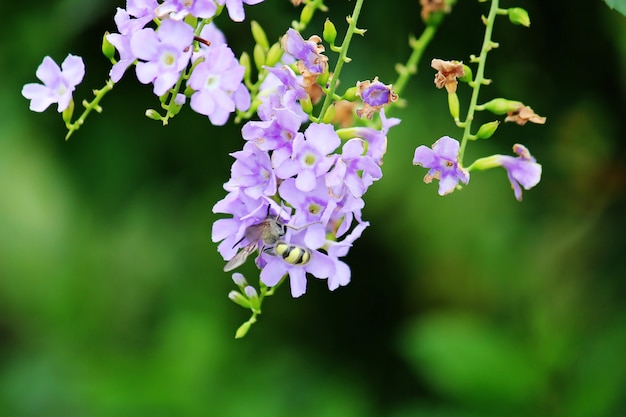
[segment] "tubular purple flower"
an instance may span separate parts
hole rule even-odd
[[[53,59],[47,55],[37,69],[36,74],[37,78],[43,82],[43,84],[31,83],[24,85],[22,89],[22,95],[30,101],[29,109],[36,112],[42,112],[48,108],[52,103],[58,103],[57,108],[58,112],[62,112],[69,106],[72,99],[72,94],[76,87],[83,79],[85,72],[85,67],[81,57],[69,54],[63,62],[60,69]]]
[[[536,162],[526,147],[520,144],[515,144],[512,149],[519,157],[515,157],[502,155],[497,155],[498,162],[506,169],[509,180],[514,191],[515,196],[518,201],[522,201],[522,191],[520,184],[524,189],[528,190],[538,184],[541,178],[542,166]]]
[[[442,196],[447,194],[453,191],[460,181],[466,184],[469,182],[469,173],[461,167],[458,161],[458,157],[460,146],[458,141],[445,135],[435,142],[431,149],[423,145],[418,147],[415,151],[414,155],[413,164],[422,166],[429,169],[424,179],[424,183],[430,183],[434,178],[440,181],[438,193]]]
[[[164,95],[177,81],[181,73],[186,67],[190,59],[194,34],[192,27],[182,21],[164,20],[156,32],[151,28],[142,29],[133,35],[130,42],[132,53],[140,59],[147,62],[138,62],[136,66],[137,77],[141,83],[147,84],[153,82],[154,86],[153,91],[158,96]]]
[[[245,194],[253,199],[257,199],[263,196],[271,197],[277,193],[277,184],[275,176],[268,153],[261,150],[251,142],[247,142],[243,150],[230,154],[236,159],[231,168],[231,179],[223,187],[230,192],[240,189]]]

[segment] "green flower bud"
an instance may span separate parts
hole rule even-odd
[[[307,3],[303,8],[300,17],[300,23],[306,26],[311,20],[314,14],[315,10],[315,6],[311,3]]]
[[[152,109],[147,109],[145,113],[145,116],[153,120],[157,120],[158,121],[162,120],[162,117],[156,110]]]
[[[334,24],[327,18],[324,24],[323,35],[323,39],[330,44],[333,46],[337,36],[337,31]]]
[[[474,170],[482,171],[502,166],[500,155],[490,155],[492,156],[480,158],[473,162],[467,169],[469,171],[476,171]]]
[[[499,121],[492,121],[481,125],[476,134],[476,138],[481,139],[486,139],[490,137],[494,134],[498,127],[500,123]]]
[[[254,312],[258,312],[260,311],[261,303],[257,292],[255,288],[251,286],[246,286],[244,289],[245,294],[247,297],[247,301],[248,299],[250,307]]]
[[[470,83],[473,79],[473,75],[472,71],[470,67],[464,64],[463,65],[463,74],[461,77],[457,77],[459,81]]]
[[[102,51],[105,57],[112,61],[113,62],[115,62],[115,47],[108,41],[107,37],[109,34],[109,32],[105,32],[103,36],[102,45]]]
[[[265,64],[266,60],[266,55],[264,50],[262,46],[258,44],[257,43],[254,47],[253,52],[253,57],[256,68],[260,71]]]
[[[312,113],[313,107],[312,101],[310,96],[308,94],[305,99],[301,99],[300,102],[302,108],[304,112],[310,115]]]
[[[448,95],[448,99],[449,109],[451,116],[456,120],[460,119],[459,118],[459,111],[460,106],[458,97],[456,93],[449,93]]]
[[[516,7],[514,8],[509,8],[508,11],[509,20],[516,25],[521,25],[526,27],[530,27],[530,19],[527,11],[522,8]]]
[[[247,309],[251,309],[251,305],[247,298],[244,297],[240,292],[233,290],[229,292],[228,297],[230,300],[243,307]]]
[[[282,57],[284,53],[279,43],[274,43],[270,48],[267,54],[266,61],[266,65],[272,67],[281,60]]]
[[[242,338],[246,335],[250,328],[252,324],[250,321],[248,321],[244,323],[237,329],[235,336],[236,339]]]
[[[336,113],[336,109],[334,104],[333,103],[326,111],[322,118],[322,122],[327,124],[332,123],[333,120]]]
[[[496,98],[482,105],[475,107],[479,110],[486,110],[498,115],[504,114],[517,111],[519,108],[524,106],[524,104],[518,101],[509,100],[501,98]]]
[[[356,101],[357,97],[358,97],[357,92],[360,90],[355,86],[356,87],[351,87],[347,89],[343,96],[343,100],[344,99],[351,102]]]
[[[269,49],[269,43],[266,35],[259,23],[255,21],[251,21],[251,29],[252,35],[256,43],[262,47],[265,52]]]
[[[247,52],[243,52],[240,57],[239,62],[245,68],[244,75],[244,80],[248,80],[250,79],[251,71],[251,63],[249,54]]]
[[[67,124],[71,124],[71,121],[75,107],[74,102],[75,101],[71,100],[68,106],[62,113],[62,117],[63,121]]]

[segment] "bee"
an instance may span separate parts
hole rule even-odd
[[[245,239],[250,243],[237,252],[237,253],[232,259],[228,261],[224,268],[224,272],[228,272],[242,265],[246,260],[248,256],[256,250],[268,252],[267,250],[273,248],[280,239],[285,233],[285,225],[282,224],[277,216],[270,216],[268,207],[268,215],[264,220],[257,224],[252,225],[246,228],[244,235],[234,246],[236,246]]]
[[[274,254],[281,257],[286,262],[293,265],[299,266],[304,265],[310,261],[311,257],[311,251],[307,248],[302,247],[285,242],[285,241],[280,240],[275,243],[273,250]]]

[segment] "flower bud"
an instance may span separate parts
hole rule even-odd
[[[324,24],[323,35],[324,40],[333,46],[337,36],[337,31],[334,24],[327,18]]]
[[[482,110],[487,110],[495,114],[499,115],[517,111],[519,108],[525,106],[522,102],[504,99],[502,98],[496,98],[480,106],[477,106],[477,109]]]
[[[336,111],[335,105],[334,104],[329,107],[328,108],[322,118],[322,122],[327,124],[331,123],[334,118]]]
[[[269,43],[266,35],[259,23],[255,21],[251,21],[251,29],[252,35],[257,45],[260,45],[266,52],[269,48]]]
[[[476,138],[479,139],[485,139],[489,138],[494,134],[498,127],[500,123],[499,121],[493,121],[484,124],[480,126],[477,133],[476,134]]]
[[[112,61],[113,62],[115,62],[115,47],[108,41],[107,36],[110,34],[107,32],[105,32],[102,42],[102,51],[105,57]]]
[[[233,273],[232,278],[233,281],[238,287],[243,288],[248,285],[243,274],[236,272],[237,273]]]
[[[516,25],[521,25],[526,27],[530,27],[530,19],[527,11],[522,8],[516,7],[514,8],[509,8],[508,11],[509,20]]]
[[[453,93],[449,93],[448,95],[448,99],[449,109],[451,116],[456,120],[460,119],[459,118],[459,111],[460,106],[458,97],[456,93],[455,92]]]
[[[251,305],[247,298],[244,297],[240,292],[233,290],[229,292],[228,297],[230,300],[243,307],[247,309],[251,309]]]
[[[357,98],[359,89],[355,86],[351,87],[346,90],[342,98],[348,101],[355,101]]]
[[[156,110],[152,109],[147,109],[145,113],[145,116],[153,120],[157,120],[158,121],[162,120],[162,117]]]
[[[262,46],[258,44],[257,43],[254,47],[253,52],[253,57],[256,68],[260,71],[261,69],[265,64],[266,59],[266,55],[264,50]]]
[[[250,321],[248,321],[244,323],[237,329],[235,336],[236,340],[245,336],[249,330],[252,324]]]
[[[300,23],[305,25],[306,27],[311,20],[314,14],[315,10],[315,6],[311,3],[307,3],[303,9],[302,10],[300,17]]]
[[[251,63],[249,54],[245,52],[243,52],[240,57],[239,62],[245,68],[244,73],[244,80],[249,80],[251,73]]]
[[[458,78],[459,81],[465,82],[469,83],[469,82],[473,81],[473,75],[472,71],[470,67],[464,64],[463,65],[463,75],[459,77]]]
[[[260,310],[261,304],[258,294],[255,288],[249,285],[244,288],[245,295],[247,296],[247,300],[249,303],[250,308],[254,311],[258,312]]]
[[[308,114],[310,115],[312,113],[313,107],[312,100],[310,96],[311,95],[307,95],[305,99],[301,99],[300,102],[303,111]]]
[[[62,113],[62,117],[63,121],[67,124],[71,124],[71,121],[75,107],[73,99],[71,99],[67,107]]]
[[[266,64],[264,65],[271,67],[275,66],[281,59],[284,53],[280,45],[280,43],[274,43],[270,48],[267,54],[266,59]]]

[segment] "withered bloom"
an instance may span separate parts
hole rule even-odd
[[[304,1],[306,0],[290,0],[291,2],[294,6],[298,6],[306,2]]]
[[[457,85],[458,83],[457,78],[464,75],[464,71],[462,62],[456,61],[446,61],[439,59],[433,59],[431,62],[431,67],[437,70],[434,81],[435,85],[440,89],[445,86],[448,93],[452,93],[456,92]]]
[[[392,89],[392,85],[385,85],[378,80],[378,76],[372,81],[357,82],[357,94],[362,100],[364,104],[363,108],[356,111],[357,115],[362,118],[364,117],[371,119],[374,113],[380,110],[383,106],[391,103],[397,101],[398,96]]]
[[[441,11],[448,13],[450,10],[450,6],[446,4],[446,0],[420,0],[420,5],[422,6],[421,15],[422,19],[425,21],[428,19],[431,13]]]
[[[524,125],[529,121],[533,123],[540,124],[545,124],[546,120],[546,117],[542,117],[538,115],[533,111],[531,107],[527,106],[523,106],[512,112],[508,112],[504,122],[514,122],[520,125]]]
[[[342,128],[346,128],[354,126],[354,113],[357,103],[344,100],[340,100],[334,103],[336,111],[332,123],[337,124]]]

